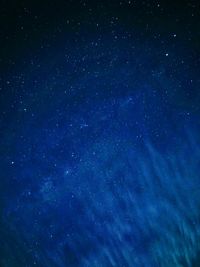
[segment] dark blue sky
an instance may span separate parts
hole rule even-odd
[[[195,1],[130,1],[41,1],[2,1],[0,21],[2,26],[1,35],[0,67],[1,73],[0,104],[0,266],[5,267],[29,267],[36,266],[47,267],[142,266],[149,267],[196,266],[199,256],[200,220],[199,207],[200,203],[199,156],[200,70],[199,66],[200,36],[199,3]]]

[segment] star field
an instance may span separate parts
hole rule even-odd
[[[197,1],[115,1],[28,1],[16,1],[2,1],[1,16],[1,38],[0,67],[1,71],[0,106],[0,266],[5,267],[55,267],[112,267],[146,266],[151,267],[193,267],[198,266],[200,246],[200,212],[199,141],[200,89],[199,56],[200,48],[199,19],[200,7]]]

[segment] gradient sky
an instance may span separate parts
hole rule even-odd
[[[199,178],[200,82],[200,7],[198,1],[77,1],[2,1],[0,12],[1,31],[0,68],[1,74],[0,97],[0,263],[1,267],[30,267],[34,266],[49,267],[112,267],[143,267],[168,267],[175,266],[189,267],[198,266],[200,246],[199,240],[200,236],[200,182]]]

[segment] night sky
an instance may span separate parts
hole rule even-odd
[[[0,267],[191,267],[200,267],[200,1],[111,0],[103,1],[94,0],[38,1],[2,0],[0,8],[0,208]]]

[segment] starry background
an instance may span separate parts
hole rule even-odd
[[[0,267],[30,267],[34,266],[49,267],[90,267],[168,266],[199,267],[200,255],[200,179],[199,175],[200,89],[200,6],[198,1],[132,1],[86,1],[67,0],[63,1],[10,1],[2,0],[0,12],[1,32],[0,68],[1,74],[0,97]]]

